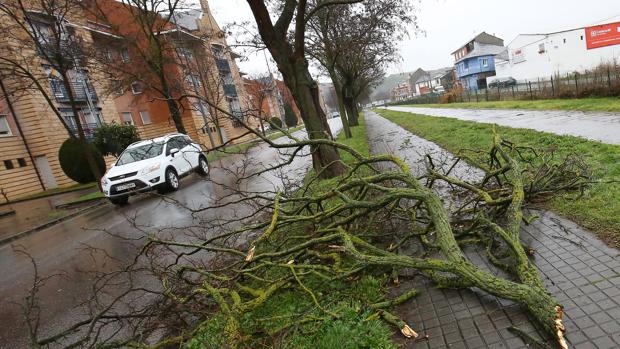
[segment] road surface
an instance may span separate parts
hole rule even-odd
[[[220,218],[240,216],[245,210],[241,205],[194,214],[175,204],[154,195],[145,194],[130,198],[130,205],[123,207],[103,206],[85,214],[20,239],[11,244],[0,247],[0,348],[14,349],[27,347],[26,329],[20,306],[33,281],[33,267],[28,258],[15,250],[22,249],[28,252],[37,263],[39,276],[43,277],[58,273],[63,275],[48,280],[39,292],[41,307],[41,337],[55,333],[78,319],[81,313],[74,307],[92,293],[92,271],[103,272],[117,269],[133,257],[136,252],[135,246],[108,233],[135,238],[143,237],[145,232],[166,233],[167,229],[183,227],[196,230],[205,222]],[[230,194],[225,187],[235,180],[230,171],[243,167],[247,170],[246,175],[276,163],[280,156],[277,150],[262,145],[250,149],[246,156],[233,155],[211,164],[211,180],[206,180],[196,175],[192,175],[182,180],[180,190],[168,196],[191,208],[204,207]],[[312,163],[310,157],[306,156],[297,159],[283,170],[249,178],[241,184],[254,191],[272,191],[283,184],[278,175],[285,173],[290,180],[301,180]],[[337,134],[341,128],[340,119],[330,119],[333,134]],[[294,136],[305,137],[305,131],[297,131]],[[95,252],[86,246],[102,249]],[[278,142],[287,141],[281,138]]]
[[[562,135],[571,135],[610,144],[620,144],[620,113],[589,112],[558,110],[515,110],[493,109],[463,109],[441,108],[407,107],[394,106],[387,109],[433,116],[449,117],[469,121],[496,124],[509,127],[530,129]]]

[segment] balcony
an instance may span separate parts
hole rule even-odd
[[[229,64],[228,60],[221,58],[217,58],[216,60],[216,64],[219,71],[222,72],[231,72],[230,64]]]
[[[82,128],[84,132],[84,135],[87,140],[92,140],[94,136],[95,130],[101,126],[99,123],[82,123]],[[77,137],[79,137],[78,134],[77,128],[74,124],[69,124],[69,128],[73,134]]]
[[[94,89],[91,85],[87,87],[88,84],[82,81],[72,80],[69,84],[73,93],[73,97],[75,102],[80,103],[87,103],[89,98],[93,102],[97,102],[97,96]],[[56,79],[50,79],[50,83],[53,94],[57,101],[61,103],[70,103],[70,100],[68,92],[62,80]]]
[[[236,86],[233,84],[225,84],[223,85],[224,93],[225,95],[231,97],[235,97],[239,94],[237,94]]]

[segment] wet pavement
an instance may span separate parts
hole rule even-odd
[[[610,144],[620,144],[620,113],[590,112],[559,110],[516,110],[494,109],[463,109],[441,108],[407,107],[394,106],[387,109],[433,116],[449,117],[463,120],[496,124],[510,127],[530,129],[562,135],[571,135]]]
[[[72,213],[85,207],[82,205],[70,208],[62,209],[56,209],[56,206],[78,198],[83,195],[96,191],[96,187],[37,199],[35,199],[9,204],[5,204],[0,207],[0,211],[11,209],[15,211],[15,214],[3,217],[0,217],[0,240],[11,235],[22,232],[61,217]]]
[[[541,217],[532,224],[523,228],[521,241],[535,251],[533,261],[540,270],[547,288],[565,307],[565,323],[570,347],[582,349],[591,348],[607,349],[620,348],[620,252],[607,246],[594,235],[571,222],[550,212],[534,212]],[[532,335],[541,336],[526,311],[520,306],[510,301],[502,300],[476,288],[463,290],[438,290],[426,279],[417,277],[412,280],[402,281],[399,289],[417,288],[421,293],[411,301],[398,307],[396,312],[418,332],[429,335],[429,341],[405,341],[403,347],[416,349],[421,348],[437,349],[444,348],[529,348],[522,340],[507,329],[513,325]],[[449,163],[453,156],[435,144],[418,137],[375,113],[367,112],[365,120],[372,154],[392,153],[404,159],[414,171],[420,171],[424,166],[424,154],[429,153],[441,163]],[[500,274],[495,268],[488,264],[486,256],[469,247],[465,252],[472,262],[487,270]],[[463,179],[476,178],[480,172],[464,165],[456,167],[452,174]]]
[[[297,158],[285,168],[256,176],[251,175],[257,171],[276,164],[283,157],[278,151],[263,145],[251,148],[245,155],[231,155],[211,164],[211,179],[207,180],[196,175],[192,175],[182,180],[180,191],[169,194],[166,200],[150,193],[130,198],[130,205],[117,207],[107,204],[84,214],[18,240],[0,248],[0,348],[27,348],[27,335],[20,304],[32,285],[33,277],[33,267],[26,255],[19,253],[20,249],[27,251],[37,263],[39,276],[60,275],[47,281],[39,291],[41,313],[40,338],[52,334],[83,318],[83,311],[76,306],[92,295],[93,275],[119,269],[136,255],[136,246],[144,241],[139,239],[148,233],[164,238],[190,239],[207,236],[213,232],[207,228],[216,226],[219,222],[246,216],[252,208],[237,204],[193,213],[186,208],[198,210],[212,204],[235,199],[235,192],[232,188],[267,193],[272,193],[283,186],[290,187],[301,180],[311,165],[311,158],[306,155]],[[335,135],[341,130],[340,119],[330,119],[330,125]],[[145,277],[138,277],[132,282],[142,282],[151,286],[153,281]],[[293,135],[304,138],[305,131],[298,131]],[[115,290],[105,289],[112,295]],[[132,238],[132,242],[119,237]],[[239,176],[248,178],[238,181]],[[284,138],[277,142],[287,142]]]

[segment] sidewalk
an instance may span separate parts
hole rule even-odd
[[[19,202],[12,204],[6,204],[2,205],[2,211],[11,209],[15,211],[15,214],[3,217],[0,217],[0,240],[11,235],[28,230],[48,222],[76,212],[85,207],[81,205],[66,209],[56,209],[56,206],[71,200],[78,198],[82,195],[97,191],[97,188],[90,188],[82,190]]]
[[[531,225],[523,228],[522,242],[535,250],[534,261],[541,273],[548,289],[565,307],[566,315],[567,338],[571,348],[592,348],[608,349],[620,347],[620,251],[608,247],[594,236],[573,223],[550,212],[536,212],[542,217]],[[398,314],[418,332],[429,335],[429,341],[416,342],[406,341],[404,347],[417,349],[456,348],[527,348],[526,344],[518,337],[507,330],[511,326],[515,326],[535,336],[540,336],[524,309],[510,301],[500,299],[477,289],[459,290],[438,290],[426,279],[417,278],[402,283],[402,289],[416,288],[421,291],[419,296],[397,308]],[[366,112],[366,125],[372,154],[392,153],[402,158],[415,171],[421,168],[426,153],[432,153],[434,158],[448,161],[454,156],[435,144],[418,137],[393,123],[372,112]],[[486,257],[474,249],[465,249],[466,253],[472,262],[488,270],[496,270],[487,263]],[[479,175],[479,171],[464,164],[454,169],[453,175],[468,178]]]
[[[620,144],[620,113],[592,112],[557,110],[517,110],[495,109],[461,109],[439,108],[409,107],[394,107],[387,107],[392,110],[434,116],[449,117],[463,120],[495,124],[517,128],[523,128],[563,135],[577,136],[610,144]]]

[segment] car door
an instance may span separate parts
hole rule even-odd
[[[166,154],[169,159],[170,163],[174,166],[179,175],[180,175],[186,172],[188,167],[187,162],[183,156],[182,148],[186,145],[179,141],[180,137],[175,137],[168,140],[166,150]],[[175,148],[180,151],[175,154],[171,154],[171,150]]]
[[[195,144],[189,136],[182,136],[185,141],[187,145],[186,149],[187,157],[189,160],[191,165],[189,166],[193,169],[198,167],[199,165],[199,157],[202,151],[202,150],[198,144]]]

